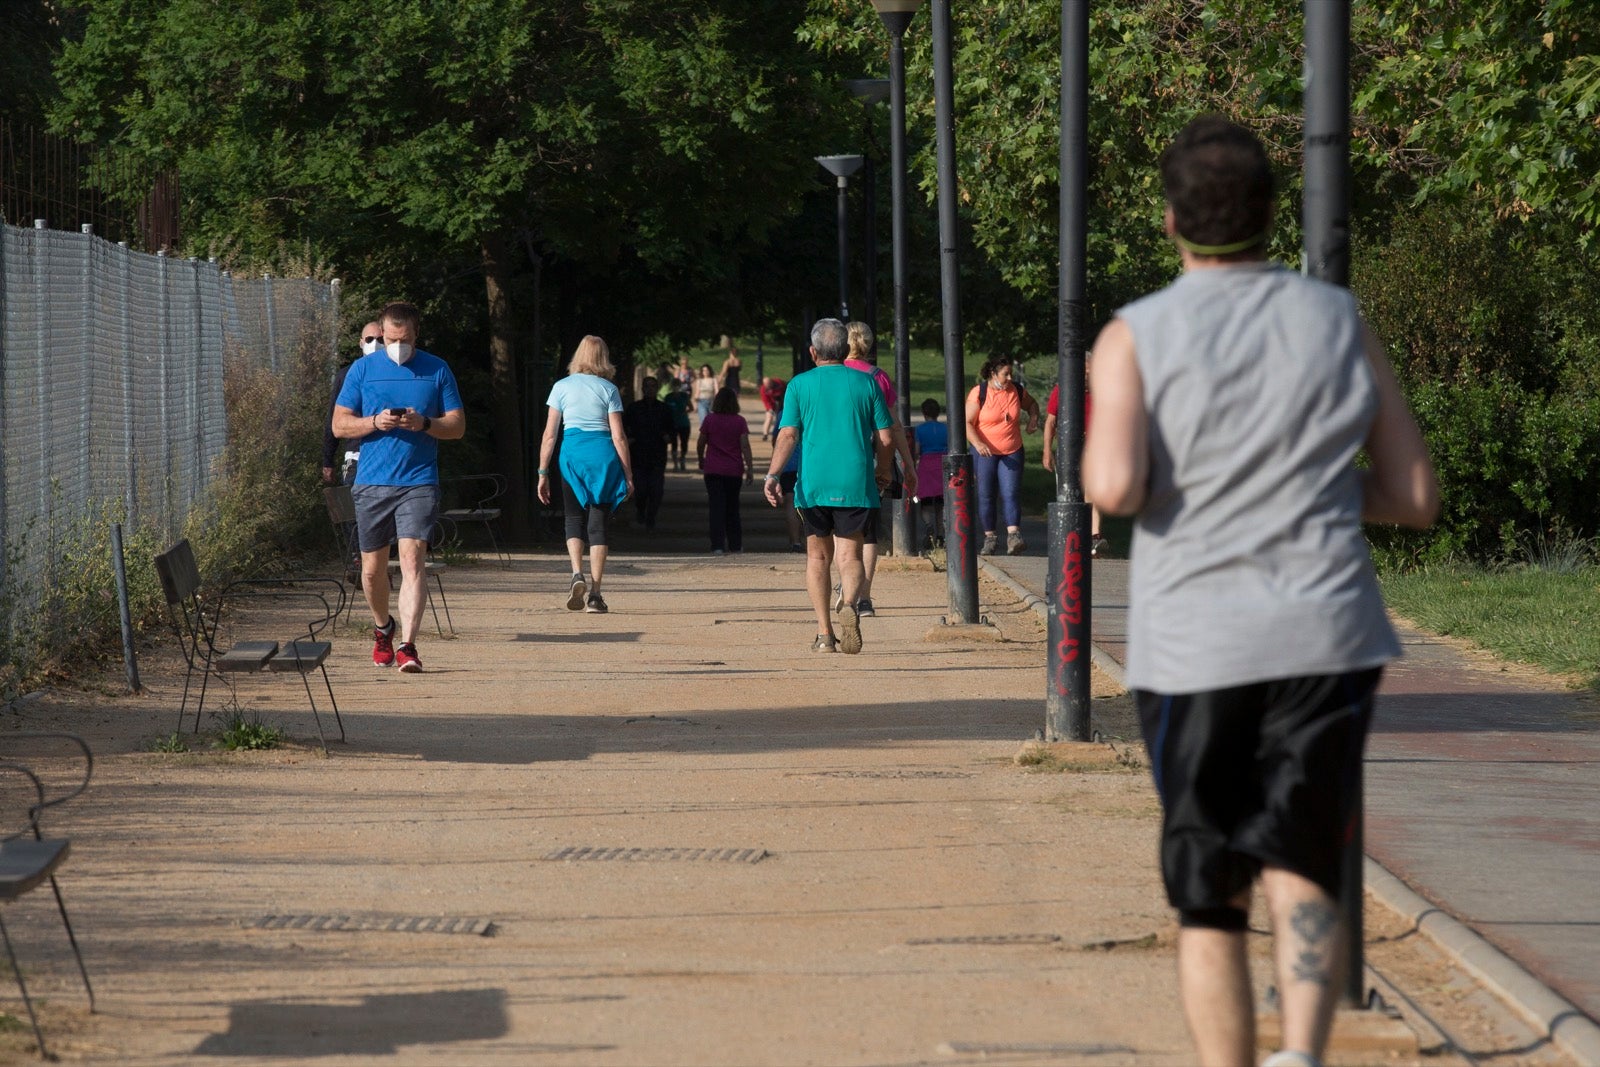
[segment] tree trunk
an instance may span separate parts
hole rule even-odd
[[[492,434],[500,473],[506,477],[508,485],[503,507],[509,538],[516,541],[527,540],[530,528],[529,494],[522,456],[521,409],[519,398],[514,321],[507,292],[509,276],[508,243],[505,233],[494,233],[484,239],[481,246],[489,316]]]

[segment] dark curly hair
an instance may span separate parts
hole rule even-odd
[[[1160,168],[1165,198],[1173,213],[1175,228],[1183,243],[1210,248],[1222,248],[1252,242],[1237,250],[1265,244],[1272,218],[1273,180],[1267,156],[1261,142],[1248,130],[1220,115],[1212,114],[1192,119],[1160,156]]]

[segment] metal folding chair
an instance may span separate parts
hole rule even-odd
[[[200,575],[190,543],[185,539],[154,558],[169,610],[169,616],[188,668],[178,721],[181,729],[193,677],[201,675],[194,729],[198,732],[210,680],[214,676],[232,689],[232,675],[293,672],[301,676],[324,753],[328,749],[319,713],[309,681],[310,672],[321,672],[342,742],[346,736],[325,666],[332,649],[331,642],[316,639],[346,606],[345,586],[337,579],[321,577],[295,577],[235,580],[208,602],[202,598]],[[306,619],[304,635],[281,642],[274,640],[223,641],[221,634],[224,614],[244,600],[303,600],[321,607]],[[332,587],[334,601],[321,590],[326,586]]]
[[[93,763],[92,754],[84,741],[74,735],[42,733],[8,733],[6,739],[8,751],[14,754],[20,740],[50,739],[69,742],[82,751],[83,763],[81,778],[72,788],[56,792],[47,787],[43,761],[27,764],[14,760],[0,763],[0,780],[6,786],[0,793],[8,799],[19,798],[23,803],[4,805],[0,835],[0,903],[10,903],[48,881],[52,890],[88,996],[91,1014],[95,1011],[94,993],[55,873],[71,853],[69,838],[45,838],[39,822],[44,811],[82,794],[90,779]],[[0,917],[0,935],[34,1032],[41,1059],[50,1059],[21,968],[3,919]]]

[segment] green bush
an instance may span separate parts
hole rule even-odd
[[[1352,284],[1370,321],[1387,345],[1439,472],[1444,507],[1437,527],[1425,533],[1375,532],[1379,553],[1391,562],[1461,559],[1496,561],[1521,553],[1529,536],[1545,536],[1559,527],[1582,535],[1600,528],[1600,498],[1591,490],[1590,473],[1600,465],[1600,320],[1591,295],[1600,289],[1600,265],[1554,233],[1531,233],[1519,222],[1476,222],[1459,209],[1436,206],[1397,220],[1391,240],[1354,263]]]

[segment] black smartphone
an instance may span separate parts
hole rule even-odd
[[[406,409],[399,407],[392,407],[387,409],[387,414],[397,417],[403,417],[406,413]]]

